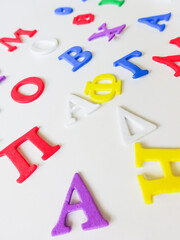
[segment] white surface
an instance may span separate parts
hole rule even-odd
[[[19,48],[10,54],[5,46],[0,46],[0,66],[1,74],[7,75],[7,79],[0,84],[0,144],[2,149],[16,139],[35,126],[40,126],[39,134],[53,144],[59,144],[63,147],[53,156],[44,163],[41,159],[41,153],[29,142],[24,143],[21,148],[31,163],[38,164],[38,169],[22,184],[16,184],[18,172],[7,157],[1,158],[0,165],[0,240],[48,240],[52,239],[50,234],[57,221],[74,173],[79,172],[87,184],[93,196],[103,215],[110,223],[109,227],[87,232],[82,231],[80,225],[85,218],[83,212],[71,213],[72,231],[68,234],[55,239],[88,240],[120,240],[145,240],[174,239],[179,236],[180,193],[163,195],[155,197],[152,206],[145,205],[137,179],[137,174],[146,172],[155,177],[161,176],[161,168],[157,165],[147,164],[140,170],[135,168],[134,145],[124,147],[121,143],[119,135],[116,108],[120,105],[158,124],[159,128],[144,138],[142,142],[144,147],[164,147],[175,148],[180,147],[180,115],[179,111],[180,97],[180,78],[173,78],[174,73],[170,68],[152,61],[152,56],[165,56],[179,54],[180,49],[173,45],[169,44],[169,40],[179,36],[179,10],[175,1],[152,0],[127,0],[121,8],[111,5],[98,6],[99,1],[91,0],[84,2],[77,0],[72,1],[42,0],[25,1],[21,0],[1,0],[0,17],[1,22],[0,29],[0,37],[13,37],[13,33],[19,28],[30,30],[37,28],[38,32],[33,38],[23,37],[23,44],[18,44]],[[122,94],[109,102],[102,104],[101,108],[87,118],[84,118],[71,128],[64,128],[65,108],[68,94],[72,93],[82,96],[87,81],[91,81],[98,75],[105,73],[115,74],[116,78],[122,80]],[[45,90],[39,99],[29,104],[18,104],[11,99],[10,94],[12,87],[21,80],[33,76],[42,78],[45,84]],[[66,62],[58,60],[58,56],[71,47],[80,45],[85,50],[92,51],[93,57],[89,63],[74,73],[71,70],[72,66]],[[144,69],[148,69],[150,73],[146,76],[134,81],[131,77],[132,73],[120,67],[113,67],[113,62],[137,49],[143,52],[142,57],[132,60]],[[30,51],[30,46],[35,40],[49,38],[56,37],[60,44],[56,51],[47,56],[34,56]],[[87,40],[98,28],[105,21],[109,29],[126,23],[127,27],[121,34],[109,43],[106,37],[89,42]],[[162,33],[143,24],[138,23],[137,18],[168,13],[172,10],[172,17],[166,24],[166,29]],[[95,21],[88,25],[78,26],[72,24],[73,18],[79,14],[90,13],[95,13]],[[65,16],[54,15],[54,10],[62,6],[70,6],[75,10],[72,14]],[[23,91],[28,92],[29,87],[23,87]]]

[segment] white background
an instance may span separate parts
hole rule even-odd
[[[15,183],[19,174],[8,158],[2,157],[0,163],[0,240],[47,240],[52,239],[51,232],[57,221],[74,173],[79,172],[85,182],[102,214],[110,223],[109,227],[90,231],[83,231],[79,225],[86,219],[82,211],[70,214],[72,229],[70,233],[63,236],[58,236],[53,239],[90,240],[117,240],[121,239],[126,240],[136,239],[143,240],[173,239],[179,236],[180,193],[155,196],[153,205],[145,205],[137,179],[138,173],[146,173],[149,179],[162,176],[162,171],[159,165],[147,163],[142,169],[135,168],[134,145],[123,146],[119,130],[116,108],[122,106],[134,113],[157,124],[159,128],[151,134],[143,138],[141,142],[144,147],[180,148],[180,78],[175,78],[173,70],[161,64],[152,61],[152,56],[164,56],[180,54],[180,50],[177,46],[169,44],[170,40],[179,36],[180,9],[177,1],[163,0],[126,0],[125,4],[120,8],[115,5],[98,6],[99,1],[91,0],[84,2],[77,0],[72,1],[68,0],[33,0],[29,1],[17,0],[1,0],[0,11],[0,37],[13,37],[13,33],[20,28],[27,30],[38,29],[37,34],[33,38],[23,37],[23,44],[17,44],[18,49],[11,53],[4,46],[0,46],[0,65],[1,75],[6,75],[7,79],[0,83],[0,148],[2,149],[34,127],[40,127],[39,135],[53,145],[60,144],[62,148],[44,163],[41,158],[42,153],[29,142],[24,143],[19,150],[25,154],[30,164],[34,163],[38,165],[38,169],[22,184]],[[92,81],[98,74],[110,73],[122,80],[122,94],[103,104],[100,109],[87,118],[83,118],[75,125],[69,128],[64,127],[67,96],[70,92],[84,97],[84,89],[87,81]],[[13,101],[10,95],[11,90],[16,83],[23,79],[32,76],[41,77],[45,84],[45,90],[39,99],[29,104],[20,104]],[[77,45],[92,52],[93,58],[89,63],[73,74],[71,65],[64,61],[59,61],[58,56],[70,48]],[[148,69],[151,73],[137,80],[132,80],[132,73],[120,67],[113,67],[113,62],[135,50],[142,51],[143,57],[131,60],[144,69]],[[48,56],[34,56],[30,50],[31,44],[36,40],[55,36],[59,41],[59,46],[57,50]],[[87,40],[98,28],[105,21],[109,29],[126,23],[127,27],[122,33],[109,43],[107,37],[88,42]],[[173,12],[164,32],[160,32],[143,24],[136,22],[138,18]],[[85,13],[92,13],[96,16],[94,22],[87,25],[78,26],[72,24],[73,17]],[[67,5],[75,10],[72,14],[64,16],[55,15],[54,10]],[[25,86],[23,90],[29,92],[30,86]],[[177,163],[175,174],[180,172]],[[31,92],[36,89],[32,87]]]

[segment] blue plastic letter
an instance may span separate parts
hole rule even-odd
[[[63,59],[70,63],[72,65],[73,65],[72,71],[74,72],[76,71],[91,60],[92,56],[91,52],[89,51],[82,51],[82,48],[80,46],[77,46],[73,47],[68,50],[58,57],[59,60],[61,60]],[[81,61],[77,60],[79,59],[82,58],[84,59]],[[70,55],[73,53],[75,53],[75,55]]]
[[[171,17],[171,13],[169,13],[167,14],[155,16],[144,18],[137,19],[139,20],[137,21],[148,25],[159,30],[159,31],[163,31],[164,30],[166,25],[164,24],[158,24],[159,21],[169,21],[170,17]]]
[[[73,11],[74,10],[70,7],[63,7],[55,9],[54,13],[55,11],[55,14],[60,15],[64,15],[71,14]]]
[[[139,57],[143,54],[139,51],[135,50],[135,51],[129,54],[113,63],[113,64],[115,67],[120,66],[125,68],[132,72],[133,74],[132,78],[135,79],[143,76],[147,74],[148,74],[149,71],[147,70],[143,70],[141,69],[136,65],[128,61],[130,59],[134,57]]]

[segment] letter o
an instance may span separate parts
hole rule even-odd
[[[55,12],[54,10],[55,14],[60,15],[64,15],[71,14],[73,11],[74,10],[70,7],[62,7],[55,9]]]
[[[43,80],[37,77],[29,77],[17,83],[13,88],[11,92],[11,96],[13,99],[15,101],[19,103],[29,103],[37,99],[42,93],[44,89],[44,85]],[[32,84],[37,86],[38,88],[38,89],[35,94],[29,95],[25,95],[19,92],[18,93],[18,89],[22,86],[27,84]]]

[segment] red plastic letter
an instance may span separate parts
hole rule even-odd
[[[35,77],[30,77],[21,81],[14,86],[11,92],[11,97],[12,97],[14,101],[21,103],[29,103],[37,99],[42,93],[44,89],[44,85],[43,81],[39,78]],[[22,94],[17,90],[22,86],[27,84],[32,84],[37,86],[38,88],[37,92],[35,94],[31,95],[26,95]]]
[[[170,44],[174,44],[179,47],[180,47],[180,37],[173,39],[170,41]]]
[[[7,43],[12,42],[22,43],[21,38],[20,40],[20,35],[28,35],[30,37],[34,36],[36,34],[37,30],[30,31],[19,29],[14,33],[15,37],[16,38],[2,38],[0,39],[0,43],[6,46],[7,48],[8,46],[8,51],[12,52],[13,51],[18,48],[16,46],[12,46]]]
[[[74,24],[78,25],[87,24],[94,21],[94,15],[90,13],[88,14],[79,15],[76,17],[74,17],[73,21],[73,25]]]
[[[175,72],[174,76],[176,77],[180,76],[180,66],[177,65],[176,62],[180,62],[180,55],[173,55],[175,56],[160,57],[154,56],[152,59],[155,61],[166,65],[173,69]]]
[[[33,164],[32,166],[29,165],[23,157],[18,151],[17,148],[23,143],[28,140],[32,142],[43,154],[42,159],[46,160],[50,157],[61,148],[60,147],[59,145],[53,146],[51,146],[40,137],[36,134],[39,129],[38,127],[35,127],[28,132],[18,139],[16,140],[1,151],[0,152],[0,157],[4,156],[5,155],[10,159],[19,172],[20,176],[17,180],[18,183],[22,183],[24,181],[36,170],[37,166]]]

